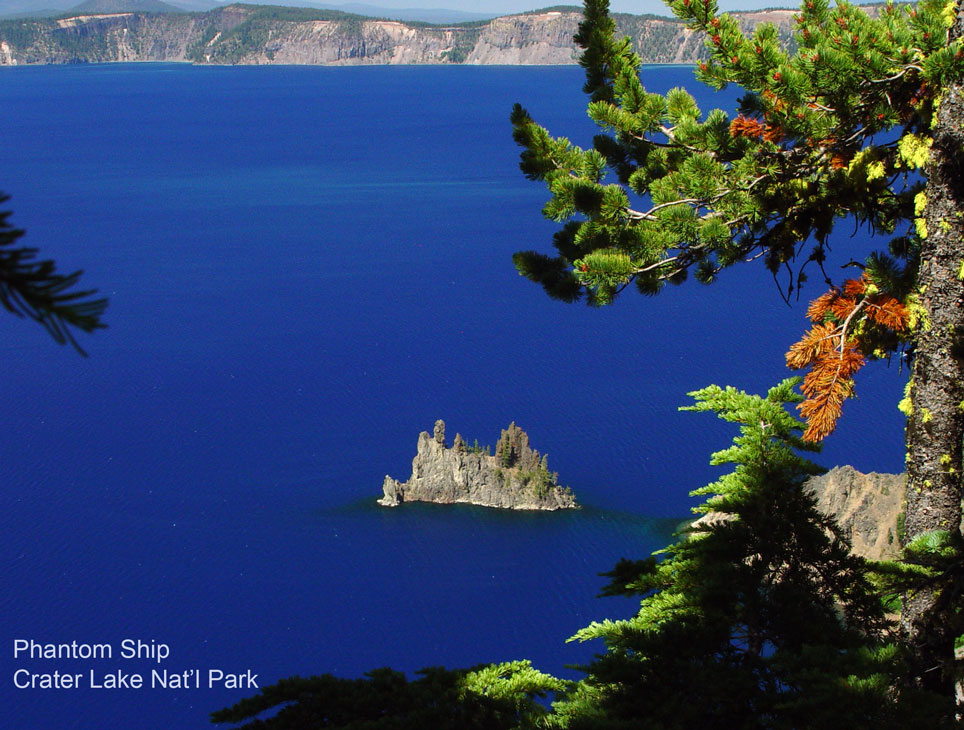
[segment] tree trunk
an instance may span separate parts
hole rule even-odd
[[[928,233],[922,243],[919,279],[921,303],[927,315],[921,321],[915,344],[912,399],[913,411],[907,423],[908,472],[906,515],[906,541],[930,531],[948,531],[955,535],[962,535],[962,446],[964,442],[964,128],[964,87],[958,81],[946,88],[938,111],[930,160],[925,169],[927,176],[925,219]],[[901,620],[901,632],[911,648],[913,682],[921,688],[933,690],[953,700],[958,669],[954,654],[955,625],[960,626],[960,619],[953,614],[959,597],[960,586],[955,590],[924,589],[905,596]],[[964,14],[959,6],[958,17],[950,33],[952,40],[964,35]]]

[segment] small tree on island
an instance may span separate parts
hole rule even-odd
[[[716,0],[672,0],[671,9],[687,26],[706,35],[710,58],[699,65],[696,78],[716,89],[736,82],[747,92],[734,119],[717,109],[704,116],[691,95],[678,87],[664,96],[646,92],[640,80],[640,61],[627,39],[616,38],[607,0],[585,0],[585,16],[575,40],[582,47],[590,116],[603,130],[588,151],[547,133],[517,104],[512,115],[515,139],[524,147],[521,166],[527,177],[545,182],[552,196],[542,212],[564,226],[554,237],[556,256],[524,251],[513,257],[518,271],[561,300],[608,304],[631,283],[647,295],[685,279],[690,271],[707,284],[731,264],[760,258],[774,275],[784,272],[787,298],[805,282],[807,266],[820,271],[831,289],[809,307],[812,329],[787,353],[788,366],[809,368],[799,412],[807,420],[806,440],[819,441],[833,430],[844,400],[853,394],[855,373],[867,361],[904,348],[914,361],[904,408],[908,416],[905,568],[900,629],[909,664],[905,684],[944,697],[951,708],[961,664],[954,657],[955,639],[962,635],[962,487],[964,431],[964,12],[958,0],[926,0],[913,7],[889,4],[873,14],[842,2],[831,8],[827,0],[806,0],[796,17],[795,52],[780,48],[774,26],[764,23],[748,38],[733,17],[718,13]],[[858,278],[834,283],[823,268],[834,227],[848,217],[891,239],[887,251],[872,254]]]

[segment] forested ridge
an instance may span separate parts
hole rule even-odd
[[[375,19],[332,10],[236,4],[203,13],[174,13],[124,12],[71,14],[54,18],[31,18],[0,21],[0,65],[140,61],[167,61],[226,64],[308,64],[331,65],[372,64],[575,64],[579,53],[573,40],[581,16],[577,8],[562,6],[484,21],[447,25]],[[631,36],[644,61],[655,63],[692,63],[708,55],[701,41],[676,18],[622,14],[615,16],[620,32]],[[775,22],[783,42],[791,42],[790,11],[777,10],[740,14],[742,25],[751,29],[763,21]]]

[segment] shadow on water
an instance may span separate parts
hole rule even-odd
[[[572,547],[584,544],[587,550],[601,541],[620,544],[646,550],[646,554],[670,543],[675,533],[688,524],[686,517],[650,517],[627,511],[610,509],[589,504],[573,509],[551,511],[502,509],[469,504],[435,504],[424,502],[411,502],[395,507],[382,507],[373,496],[355,499],[338,505],[312,510],[304,517],[309,524],[320,527],[342,520],[377,525],[388,532],[418,529],[424,539],[433,534],[445,535],[458,534],[461,540],[496,538],[521,539],[527,536],[531,538],[567,540]]]

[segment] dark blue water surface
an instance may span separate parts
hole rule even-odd
[[[806,329],[803,303],[790,310],[760,264],[729,272],[713,288],[690,284],[649,299],[633,295],[603,311],[554,302],[514,272],[509,258],[516,249],[547,249],[554,227],[539,216],[545,191],[519,174],[507,117],[513,101],[523,101],[535,117],[584,146],[592,140],[577,68],[204,68],[142,65],[7,69],[0,73],[0,184],[28,241],[110,297],[109,329],[81,339],[89,359],[57,346],[34,324],[0,316],[4,436],[0,440],[2,580],[1,685],[10,728],[202,728],[209,712],[253,692],[227,689],[15,689],[14,671],[115,671],[150,673],[152,662],[118,658],[123,639],[167,643],[172,654],[159,668],[255,672],[261,685],[292,674],[331,672],[351,677],[384,664],[401,670],[530,657],[541,669],[573,676],[564,666],[585,661],[600,647],[568,645],[563,640],[593,619],[628,614],[632,602],[594,598],[603,572],[622,556],[642,557],[658,547],[693,504],[686,493],[715,477],[708,454],[727,445],[734,432],[708,415],[677,413],[689,391],[713,382],[761,391],[786,376],[781,353]],[[384,474],[407,478],[417,435],[441,417],[470,440],[492,443],[512,419],[522,426],[587,508],[568,514],[515,514],[468,507],[413,505],[390,511],[374,505]],[[820,461],[897,471],[902,465],[899,368],[869,367]],[[114,658],[77,662],[14,657],[14,640],[112,644]],[[688,69],[656,68],[645,71],[652,91],[693,82]],[[703,93],[703,107],[732,106],[737,95]],[[845,235],[838,264],[852,255]]]

